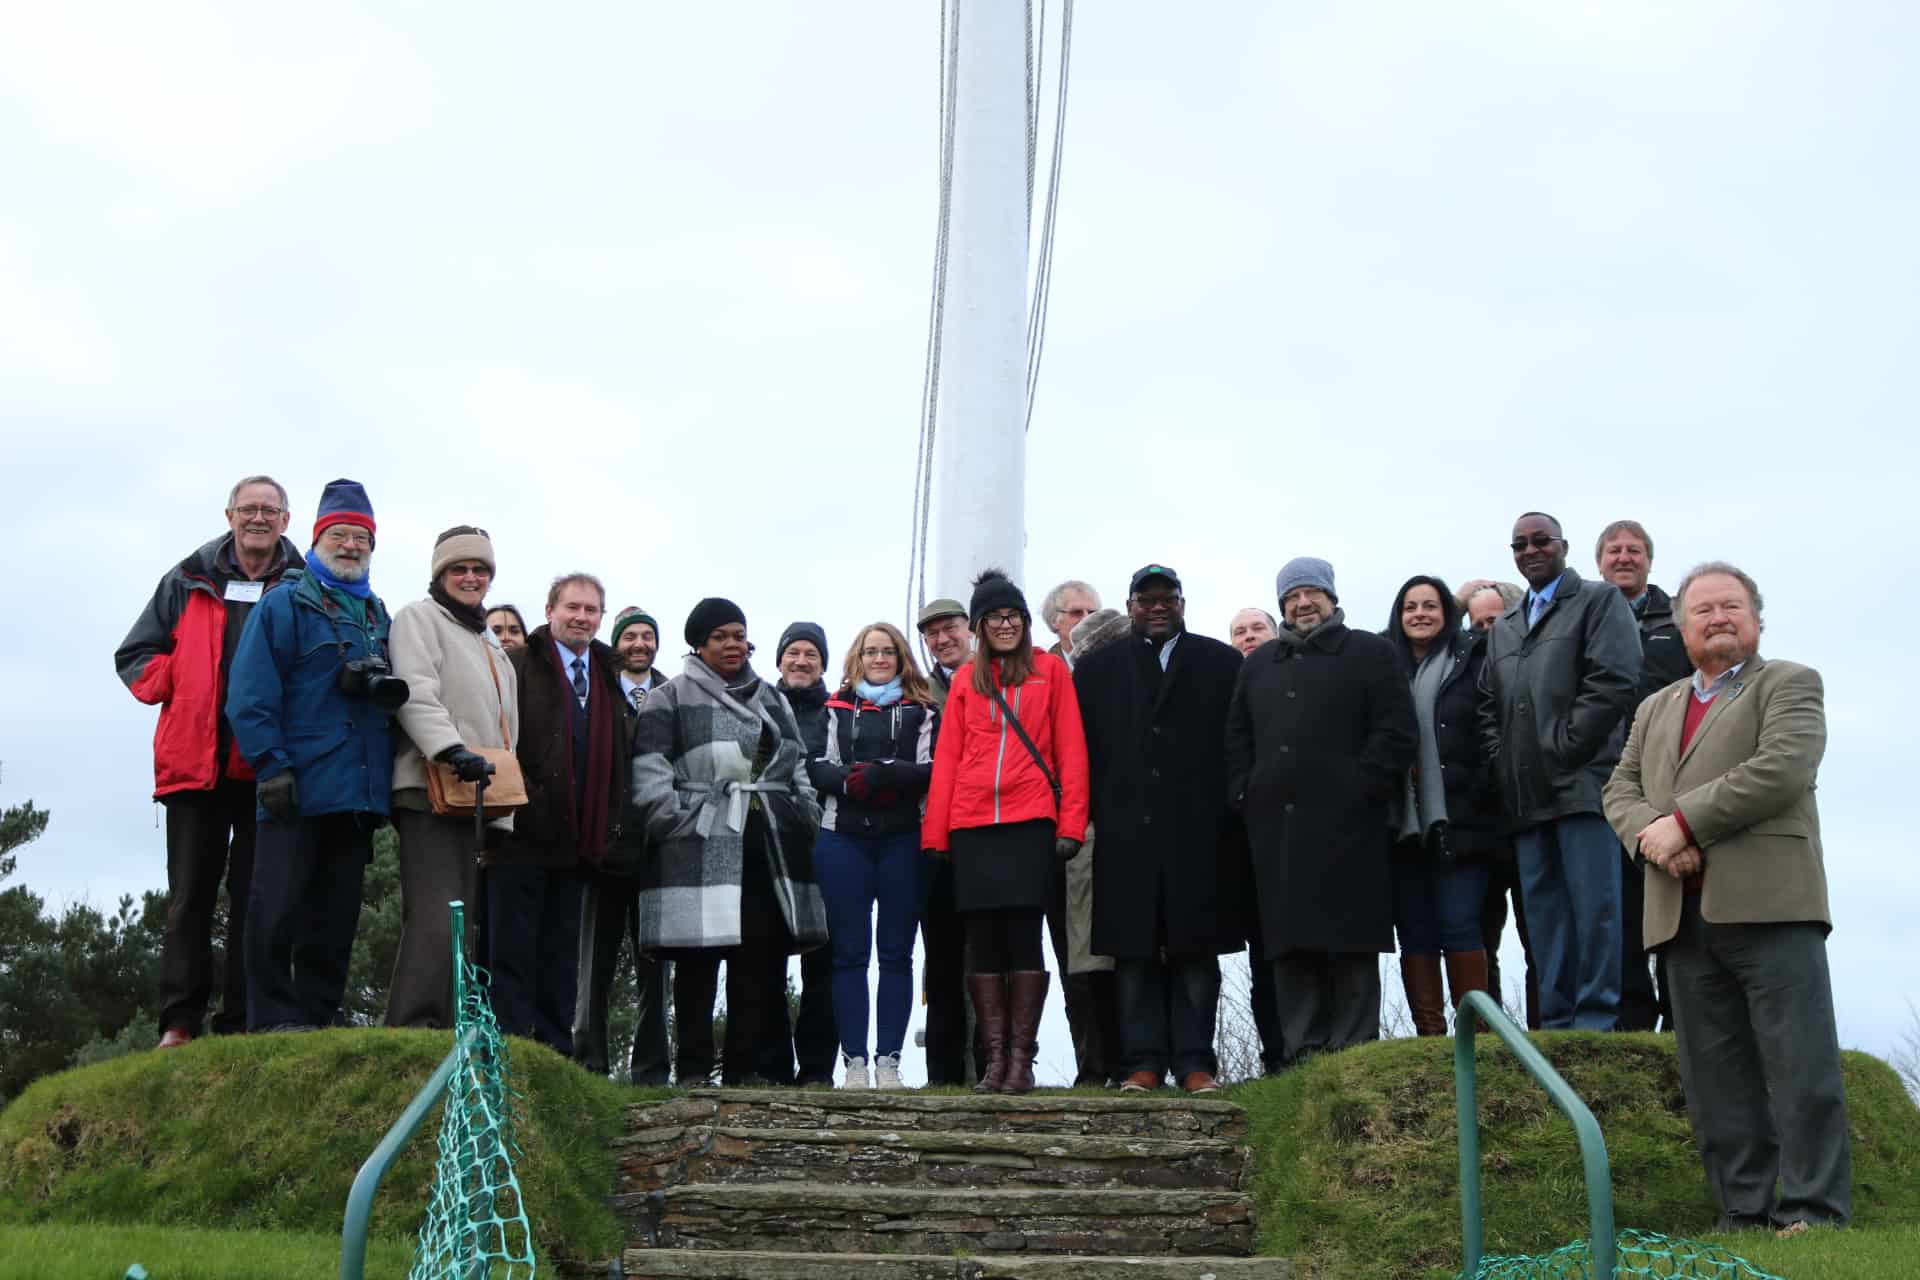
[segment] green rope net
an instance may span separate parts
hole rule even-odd
[[[1689,1280],[1783,1280],[1714,1245],[1625,1228],[1617,1236],[1615,1277],[1621,1280],[1643,1277]],[[1583,1239],[1544,1255],[1484,1256],[1472,1277],[1462,1276],[1463,1280],[1599,1280],[1588,1241]]]
[[[497,1026],[486,992],[484,972],[462,960],[463,980],[455,988],[464,992],[456,1012],[456,1044],[470,1028],[478,1030],[448,1085],[438,1139],[436,1175],[425,1221],[419,1232],[408,1280],[528,1280],[536,1274],[531,1232],[514,1166],[520,1151],[513,1132],[513,1110],[521,1098],[512,1085],[508,1045]]]

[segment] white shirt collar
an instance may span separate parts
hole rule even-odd
[[[1733,680],[1747,663],[1744,662],[1737,664],[1710,680],[1706,680],[1698,670],[1693,673],[1692,686],[1694,697],[1703,702],[1711,701],[1715,697]]]

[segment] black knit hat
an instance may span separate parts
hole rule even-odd
[[[989,568],[976,578],[969,606],[969,627],[977,627],[985,614],[1001,609],[1017,609],[1026,623],[1031,627],[1031,615],[1023,594],[1001,569]]]
[[[731,623],[746,625],[745,615],[738,605],[727,599],[719,597],[706,597],[696,604],[686,620],[684,637],[690,649],[698,650],[718,628]]]
[[[781,635],[776,650],[774,661],[777,667],[789,645],[797,641],[805,641],[813,644],[818,652],[822,666],[826,666],[829,653],[824,630],[819,624],[806,621],[796,621],[788,626]]]

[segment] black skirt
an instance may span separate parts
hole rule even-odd
[[[956,909],[961,913],[988,910],[1045,910],[1054,866],[1055,823],[1045,818],[1025,822],[953,829],[950,839]]]

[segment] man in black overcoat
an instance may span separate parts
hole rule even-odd
[[[1246,658],[1231,698],[1226,735],[1228,793],[1248,825],[1264,943],[1272,960],[1286,1062],[1379,1038],[1379,955],[1394,949],[1390,878],[1392,798],[1416,758],[1417,726],[1409,685],[1390,643],[1376,634],[1348,630],[1337,604],[1332,567],[1324,560],[1304,556],[1288,562],[1276,580],[1284,630]]]
[[[1227,805],[1225,734],[1227,710],[1242,659],[1230,645],[1185,631],[1181,583],[1175,571],[1154,563],[1135,572],[1126,601],[1132,635],[1084,657],[1074,670],[1088,750],[1093,820],[1099,835],[1094,871],[1092,950],[1115,958],[1125,1092],[1157,1089],[1169,1071],[1189,1094],[1216,1091],[1212,1052],[1220,978],[1218,955],[1240,949],[1241,898],[1232,875],[1235,855],[1245,858],[1237,821]]]

